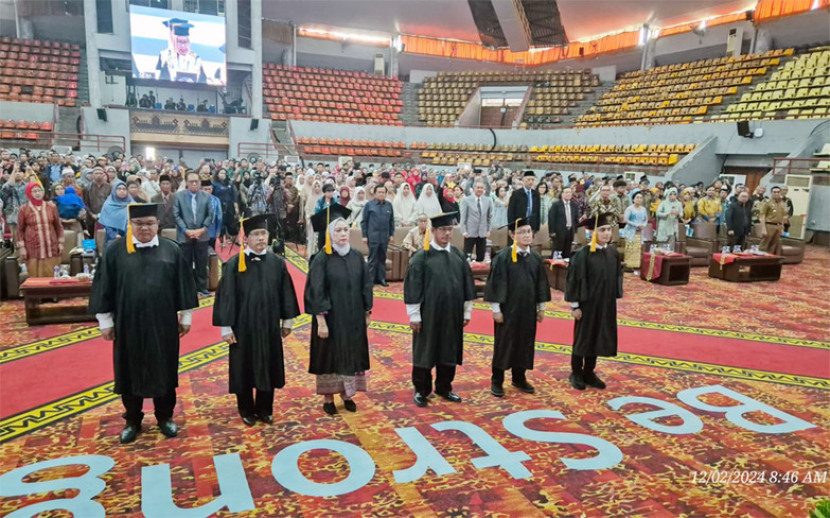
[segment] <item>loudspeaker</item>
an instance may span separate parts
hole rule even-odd
[[[97,115],[99,120],[106,122],[107,121],[107,117],[106,110],[102,108],[98,108],[97,111]]]
[[[254,117],[251,121],[250,128],[251,131],[255,130],[258,128],[259,120],[255,118]]]
[[[744,137],[751,137],[751,132],[749,128],[749,121],[737,121],[737,132],[739,136]]]

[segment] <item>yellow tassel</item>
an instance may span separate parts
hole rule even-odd
[[[423,248],[426,252],[430,250],[430,229],[429,222],[426,227],[424,239]]]
[[[243,219],[240,219],[239,241],[240,243],[239,257],[238,268],[238,272],[246,272],[247,268],[244,250],[244,239],[245,237],[244,232],[244,228],[242,224]]]
[[[597,213],[595,217],[595,221],[594,230],[592,233],[591,243],[590,248],[590,252],[596,252],[597,246],[597,229],[598,219],[599,213]]]
[[[516,242],[517,235],[518,223],[518,219],[517,219],[514,225],[514,232],[512,248],[511,253],[512,262],[517,262],[517,240]]]
[[[133,236],[132,225],[128,222],[127,230],[126,235],[126,247],[129,254],[135,253],[135,247],[133,241]]]
[[[327,220],[325,238],[325,252],[329,255],[333,253],[331,239],[329,228],[330,222],[330,208],[327,208]]]

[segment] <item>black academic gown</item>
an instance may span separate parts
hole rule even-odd
[[[225,263],[214,303],[213,325],[231,327],[238,343],[230,346],[229,359],[229,393],[242,394],[255,388],[259,391],[269,391],[285,386],[285,375],[280,321],[297,317],[300,313],[292,279],[288,273],[284,259],[267,250],[263,256],[246,255],[246,272],[238,272],[239,255],[235,255]]]
[[[623,275],[619,253],[615,247],[609,245],[591,254],[589,246],[584,246],[570,258],[565,291],[565,300],[569,302],[578,302],[582,311],[582,319],[575,321],[573,354],[581,356],[615,356],[617,352],[617,332],[616,299],[622,297]]]
[[[484,300],[499,303],[504,319],[503,324],[495,323],[493,367],[502,370],[515,368],[528,370],[533,368],[535,341],[537,325],[537,304],[551,300],[550,289],[542,258],[537,252],[531,250],[527,255],[518,254],[517,262],[513,263],[510,248],[501,249],[494,257],[486,286]]]
[[[159,236],[159,246],[138,248],[130,255],[123,238],[111,243],[97,265],[89,305],[89,313],[113,313],[115,338],[113,350],[115,393],[146,397],[162,397],[174,391],[178,384],[179,335],[177,311],[199,307],[191,268],[186,263],[178,243]]]
[[[305,311],[312,316],[309,370],[310,374],[335,374],[350,376],[369,370],[370,364],[365,312],[371,310],[373,303],[372,283],[367,264],[360,253],[352,249],[343,257],[335,251],[330,256],[323,251],[315,255],[311,263],[305,287]],[[319,338],[316,315],[324,313],[330,336],[326,339]]]
[[[449,252],[434,249],[417,251],[411,258],[404,282],[404,300],[406,304],[420,304],[422,322],[421,331],[413,334],[413,363],[415,367],[430,369],[437,365],[461,365],[463,353],[463,332],[464,302],[475,298],[472,272],[462,252],[452,246]]]

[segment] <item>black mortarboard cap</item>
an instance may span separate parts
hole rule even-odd
[[[330,222],[338,218],[342,218],[347,219],[350,215],[352,211],[344,207],[338,203],[332,203],[330,206],[328,212],[325,208],[310,218],[311,219],[312,227],[315,232],[321,232],[326,231]]]
[[[138,203],[134,204],[129,204],[128,209],[129,218],[132,219],[146,217],[158,217],[159,208],[159,204],[141,204]]]
[[[186,24],[184,25],[176,25],[173,29],[174,35],[179,36],[190,36],[190,28],[194,26],[191,24]]]
[[[268,230],[268,224],[273,215],[269,214],[259,214],[243,220],[242,221],[243,228],[246,236],[250,235],[252,231],[260,229]]]
[[[514,231],[520,227],[526,226],[531,224],[529,219],[525,217],[520,217],[515,220],[509,224],[508,228],[510,231]]]
[[[167,28],[173,27],[177,25],[183,24],[187,24],[188,20],[176,18],[171,18],[173,19],[166,20],[162,22],[164,26],[169,27]]]
[[[617,216],[613,213],[609,212],[607,213],[600,213],[597,217],[596,213],[583,221],[577,225],[584,227],[588,230],[595,230],[596,228],[617,223]]]
[[[327,183],[322,186],[322,191],[323,193],[328,192],[333,192],[336,190],[334,185],[330,183]]]
[[[451,212],[447,213],[443,213],[435,215],[430,218],[431,226],[433,228],[438,228],[444,226],[451,226],[456,223],[457,219],[458,212]]]

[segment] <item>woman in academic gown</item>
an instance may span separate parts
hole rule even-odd
[[[352,412],[356,411],[356,405],[352,399],[356,392],[366,390],[366,373],[370,366],[367,330],[373,303],[372,283],[367,264],[360,253],[349,246],[349,223],[342,217],[338,217],[329,224],[327,231],[332,244],[315,256],[311,263],[305,289],[305,311],[312,316],[309,372],[316,375],[316,392],[324,396],[323,411],[333,416],[337,411],[334,401],[334,395],[339,393],[347,410]]]
[[[267,228],[270,215],[262,214],[242,221],[247,241],[244,250],[227,261],[223,268],[222,277],[216,293],[213,315],[213,325],[222,327],[221,336],[229,342],[229,392],[237,395],[238,408],[243,421],[248,426],[255,424],[256,417],[269,425],[272,421],[274,389],[285,386],[285,376],[282,339],[290,333],[294,318],[300,314],[292,279],[288,273],[285,260],[269,250]],[[252,396],[256,388],[256,401]]]
[[[491,303],[494,316],[494,352],[492,364],[491,393],[498,398],[503,396],[504,371],[512,369],[512,385],[527,393],[535,392],[534,387],[527,382],[525,372],[533,369],[537,323],[542,319],[546,302],[552,299],[542,256],[529,247],[533,239],[532,229],[528,219],[522,218],[512,224],[510,230],[515,248],[504,248],[494,256],[486,286],[484,300]]]
[[[617,356],[617,330],[616,299],[623,297],[622,265],[619,253],[614,246],[609,244],[611,239],[611,228],[616,217],[612,214],[599,214],[581,223],[593,232],[591,245],[584,246],[570,258],[565,291],[565,300],[571,303],[575,324],[572,357],[572,372],[570,380],[573,387],[583,391],[586,385],[602,389],[606,386],[594,373],[597,356]]]

